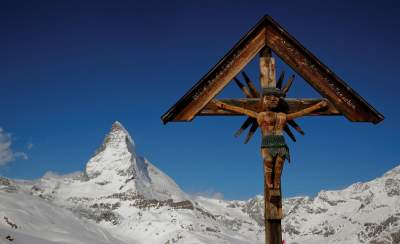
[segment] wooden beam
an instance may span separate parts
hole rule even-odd
[[[285,125],[284,130],[288,136],[292,139],[292,141],[296,142],[297,141],[294,135],[290,129],[288,125]]]
[[[328,102],[328,107],[321,111],[315,111],[307,116],[320,115],[342,115],[330,102],[325,99],[297,99],[285,98],[285,100],[288,105],[287,113],[293,113],[311,106],[316,104],[319,102],[324,100]],[[243,99],[219,99],[224,103],[249,109],[254,111],[261,112],[259,105],[259,99],[257,98],[248,99],[247,97]],[[242,115],[235,112],[228,111],[220,109],[210,102],[197,116],[221,116],[238,115]]]
[[[244,94],[247,98],[251,98],[252,96],[252,95],[248,87],[244,86],[240,81],[241,80],[238,80],[235,76],[234,80],[237,85],[239,88]]]
[[[218,63],[161,117],[164,124],[170,121],[191,121],[229,82],[260,50],[266,47],[269,48],[301,76],[324,97],[328,99],[337,109],[342,114],[346,116],[350,121],[378,123],[384,119],[383,115],[378,112],[349,86],[326,66],[269,16],[264,16]]]
[[[235,137],[239,137],[244,130],[247,129],[248,125],[249,127],[251,123],[252,124],[255,120],[254,118],[248,117],[244,122],[240,128],[234,135]]]
[[[294,128],[296,128],[294,129],[302,135],[305,135],[304,131],[303,131],[299,125],[294,120],[290,120],[286,122],[288,123],[288,124]]]
[[[259,68],[260,70],[260,83],[262,88],[272,87],[276,87],[276,82],[275,65],[275,61],[272,55],[271,49],[267,47],[264,47],[260,52]]]
[[[258,127],[258,124],[256,120],[254,120],[247,135],[244,143],[247,144],[252,137],[256,131]]]
[[[251,92],[253,97],[260,97],[260,94],[257,89],[253,82],[252,82],[245,72],[243,70],[242,75],[244,77],[245,81]]]
[[[284,94],[284,96],[286,96],[290,89],[294,80],[295,76],[296,75],[292,75],[288,80],[287,82],[282,89],[282,91]]]
[[[256,26],[257,31],[251,31],[220,61],[190,90],[162,117],[163,122],[171,121],[191,121],[200,110],[214,98],[259,52],[265,44],[265,29],[260,25]],[[175,115],[175,111],[181,111]]]
[[[335,107],[351,121],[369,122],[378,123],[384,118],[374,109],[360,96],[349,86],[320,61],[277,23],[272,18],[268,18],[268,24],[266,24],[266,36],[267,34],[266,44],[286,63],[301,76],[315,89],[324,97],[328,99]]]
[[[285,71],[282,71],[277,81],[276,87],[280,89],[282,88],[282,84],[285,76]]]

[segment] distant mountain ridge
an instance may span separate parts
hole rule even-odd
[[[115,121],[100,147],[88,162],[84,171],[62,176],[49,172],[37,181],[15,181],[0,177],[0,201],[8,203],[0,207],[0,243],[11,243],[6,237],[11,236],[19,243],[25,243],[27,237],[38,238],[44,243],[144,243],[148,244],[197,243],[229,243],[233,244],[246,243],[264,243],[263,212],[263,196],[257,196],[246,201],[231,201],[201,197],[191,196],[182,191],[173,180],[143,157],[137,154],[134,141],[121,123]],[[338,191],[321,191],[315,198],[299,197],[285,199],[284,204],[283,236],[287,244],[339,243],[344,244],[400,244],[400,166],[388,172],[381,177],[365,183],[357,183]],[[64,215],[68,215],[65,219],[77,226],[91,226],[89,230],[83,227],[71,229],[68,224],[63,230],[62,225],[55,224],[63,221]],[[91,231],[102,233],[98,238],[90,239]],[[24,211],[31,215],[32,221],[21,215]],[[65,237],[74,230],[74,241]],[[57,212],[48,216],[47,207]],[[13,201],[22,201],[26,204],[12,205]],[[14,223],[21,227],[15,230],[10,223]],[[32,222],[46,226],[46,230],[37,226]],[[41,234],[44,230],[48,234]]]

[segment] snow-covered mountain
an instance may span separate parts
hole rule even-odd
[[[88,184],[93,186],[93,183],[100,186],[100,190],[94,193],[98,193],[105,190],[107,195],[107,193],[134,192],[148,199],[168,200],[167,199],[183,200],[187,198],[186,194],[178,187],[174,181],[153,165],[144,158],[138,155],[135,150],[135,146],[131,137],[124,127],[119,122],[115,122],[112,126],[111,130],[105,138],[103,143],[92,158],[89,161],[86,166],[85,174],[88,178]],[[94,189],[89,189],[92,193]]]
[[[7,238],[13,239],[13,243],[36,243],[25,241],[30,238],[38,243],[138,243],[142,244],[203,243],[263,243],[264,238],[263,217],[263,199],[260,195],[246,201],[230,201],[191,196],[183,192],[173,180],[136,152],[135,145],[128,132],[119,122],[115,122],[98,150],[88,162],[84,171],[62,176],[52,173],[48,173],[37,181],[14,181],[0,177],[0,243],[12,243]],[[288,198],[284,202],[283,236],[288,244],[338,243],[349,244],[367,243],[374,244],[400,244],[400,166],[367,183],[357,183],[339,191],[321,191],[315,198],[305,197]],[[67,239],[72,234],[73,239]]]
[[[5,178],[0,178],[0,244],[7,244],[13,243],[20,244],[86,244],[90,243],[107,244],[111,243],[122,244],[124,243],[112,236],[109,232],[90,221],[80,219],[70,211],[61,208],[39,198],[32,197],[28,191],[24,191],[20,186],[22,183],[18,184]]]
[[[32,195],[43,199],[56,205],[70,210],[78,216],[97,224],[112,233],[117,238],[125,242],[142,243],[192,243],[256,243],[263,237],[258,223],[240,209],[225,208],[230,203],[209,199],[192,197],[183,192],[173,180],[136,152],[133,140],[121,123],[115,122],[96,153],[88,162],[84,172],[60,176],[53,173],[48,173],[39,180],[31,184],[25,183],[24,190],[30,191]]]
[[[340,243],[347,244],[360,243],[383,244],[400,244],[400,165],[381,177],[365,183],[357,183],[350,186],[343,190],[335,191],[321,191],[315,198],[303,197],[293,198],[285,200],[285,210],[286,216],[284,222],[284,230],[290,243]]]

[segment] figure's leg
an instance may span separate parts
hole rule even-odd
[[[273,186],[273,174],[272,176],[273,170],[273,161],[274,161],[269,152],[268,149],[262,147],[261,152],[263,158],[264,168],[264,173],[266,182],[269,188],[272,188]]]
[[[281,176],[284,164],[285,158],[278,155],[277,155],[275,160],[274,171],[274,188],[279,189],[281,185]]]

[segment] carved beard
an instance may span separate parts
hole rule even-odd
[[[261,100],[261,105],[262,111],[267,111],[278,112],[280,104],[281,104],[281,100],[279,97],[279,101],[276,103],[277,104],[271,107],[271,105],[266,102],[264,102],[264,96]]]

